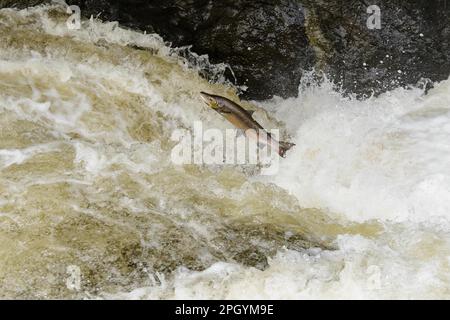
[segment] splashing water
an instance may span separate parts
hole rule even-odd
[[[0,297],[77,298],[407,298],[448,298],[450,286],[449,272],[450,242],[449,226],[450,190],[450,81],[443,81],[425,96],[421,90],[399,89],[363,102],[342,96],[328,83],[300,88],[299,98],[279,99],[254,104],[255,118],[267,127],[282,127],[298,145],[281,161],[278,175],[264,177],[239,166],[212,167],[191,165],[177,166],[170,161],[170,153],[175,143],[169,138],[175,129],[191,129],[194,122],[201,120],[205,127],[225,129],[229,125],[201,103],[197,92],[204,90],[236,99],[235,88],[223,82],[224,65],[212,66],[204,59],[183,59],[177,50],[166,46],[160,37],[122,29],[114,23],[84,21],[80,30],[68,30],[64,8],[56,5],[31,8],[23,11],[3,9],[0,14]],[[213,84],[199,76],[206,69]]]
[[[279,118],[285,119],[290,132],[295,136],[298,147],[293,151],[288,160],[284,162],[275,182],[295,195],[302,206],[326,209],[353,221],[366,221],[372,219],[400,222],[406,221],[425,222],[441,217],[449,217],[450,210],[450,113],[450,80],[438,84],[430,94],[425,96],[422,90],[417,89],[411,90],[399,89],[362,102],[343,98],[328,85],[302,90],[299,98],[282,101],[277,99],[266,106]]]

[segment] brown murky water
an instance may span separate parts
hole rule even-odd
[[[380,244],[373,258],[363,257],[368,245],[359,250],[357,258],[348,258],[336,241],[340,236],[362,238],[369,244],[386,231],[382,222],[354,223],[333,217],[326,209],[303,209],[295,196],[277,185],[255,179],[257,171],[237,166],[210,167],[194,165],[176,166],[170,161],[170,153],[175,143],[170,136],[175,129],[192,127],[193,121],[203,121],[205,127],[225,129],[228,125],[202,104],[197,92],[204,90],[236,98],[233,88],[225,84],[212,84],[196,74],[201,65],[189,65],[155,35],[144,35],[118,28],[115,24],[84,21],[81,30],[68,30],[66,24],[67,16],[59,6],[16,11],[5,9],[0,11],[0,292],[1,298],[72,298],[123,297],[121,293],[132,292],[134,298],[201,297],[240,297],[227,281],[242,284],[259,277],[265,284],[263,291],[274,292],[267,279],[276,275],[276,284],[303,281],[299,288],[306,290],[318,280],[322,289],[312,290],[317,296],[345,282],[349,261],[357,261],[358,275],[364,274],[384,250]],[[267,126],[276,126],[283,123],[260,108],[255,115]],[[302,289],[286,290],[286,297],[301,296]],[[231,278],[223,275],[221,266],[233,266]],[[210,77],[220,78],[220,67]],[[396,243],[388,236],[383,236],[386,243]],[[288,267],[283,258],[299,268]],[[445,240],[440,247],[448,251]],[[186,285],[186,275],[193,276]],[[437,241],[429,241],[435,249]],[[180,287],[196,291],[182,291]]]

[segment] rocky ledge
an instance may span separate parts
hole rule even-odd
[[[297,95],[300,80],[305,70],[323,71],[348,92],[361,96],[375,94],[400,86],[414,85],[424,78],[436,81],[447,79],[450,73],[450,1],[442,0],[347,0],[127,0],[68,0],[69,4],[79,5],[84,16],[99,15],[100,19],[118,21],[124,26],[157,33],[175,46],[192,45],[192,50],[199,54],[208,54],[213,63],[226,62],[232,67],[238,84],[248,86],[244,96],[253,99],[266,99],[274,95],[288,97]],[[0,1],[0,7],[34,5],[43,1]]]

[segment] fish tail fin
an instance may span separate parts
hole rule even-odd
[[[283,158],[287,157],[286,156],[286,152],[294,146],[296,145],[293,143],[286,142],[280,141],[279,144],[279,155]]]

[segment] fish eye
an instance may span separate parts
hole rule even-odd
[[[211,99],[211,107],[214,108],[218,108],[219,106],[218,102],[213,99]]]

